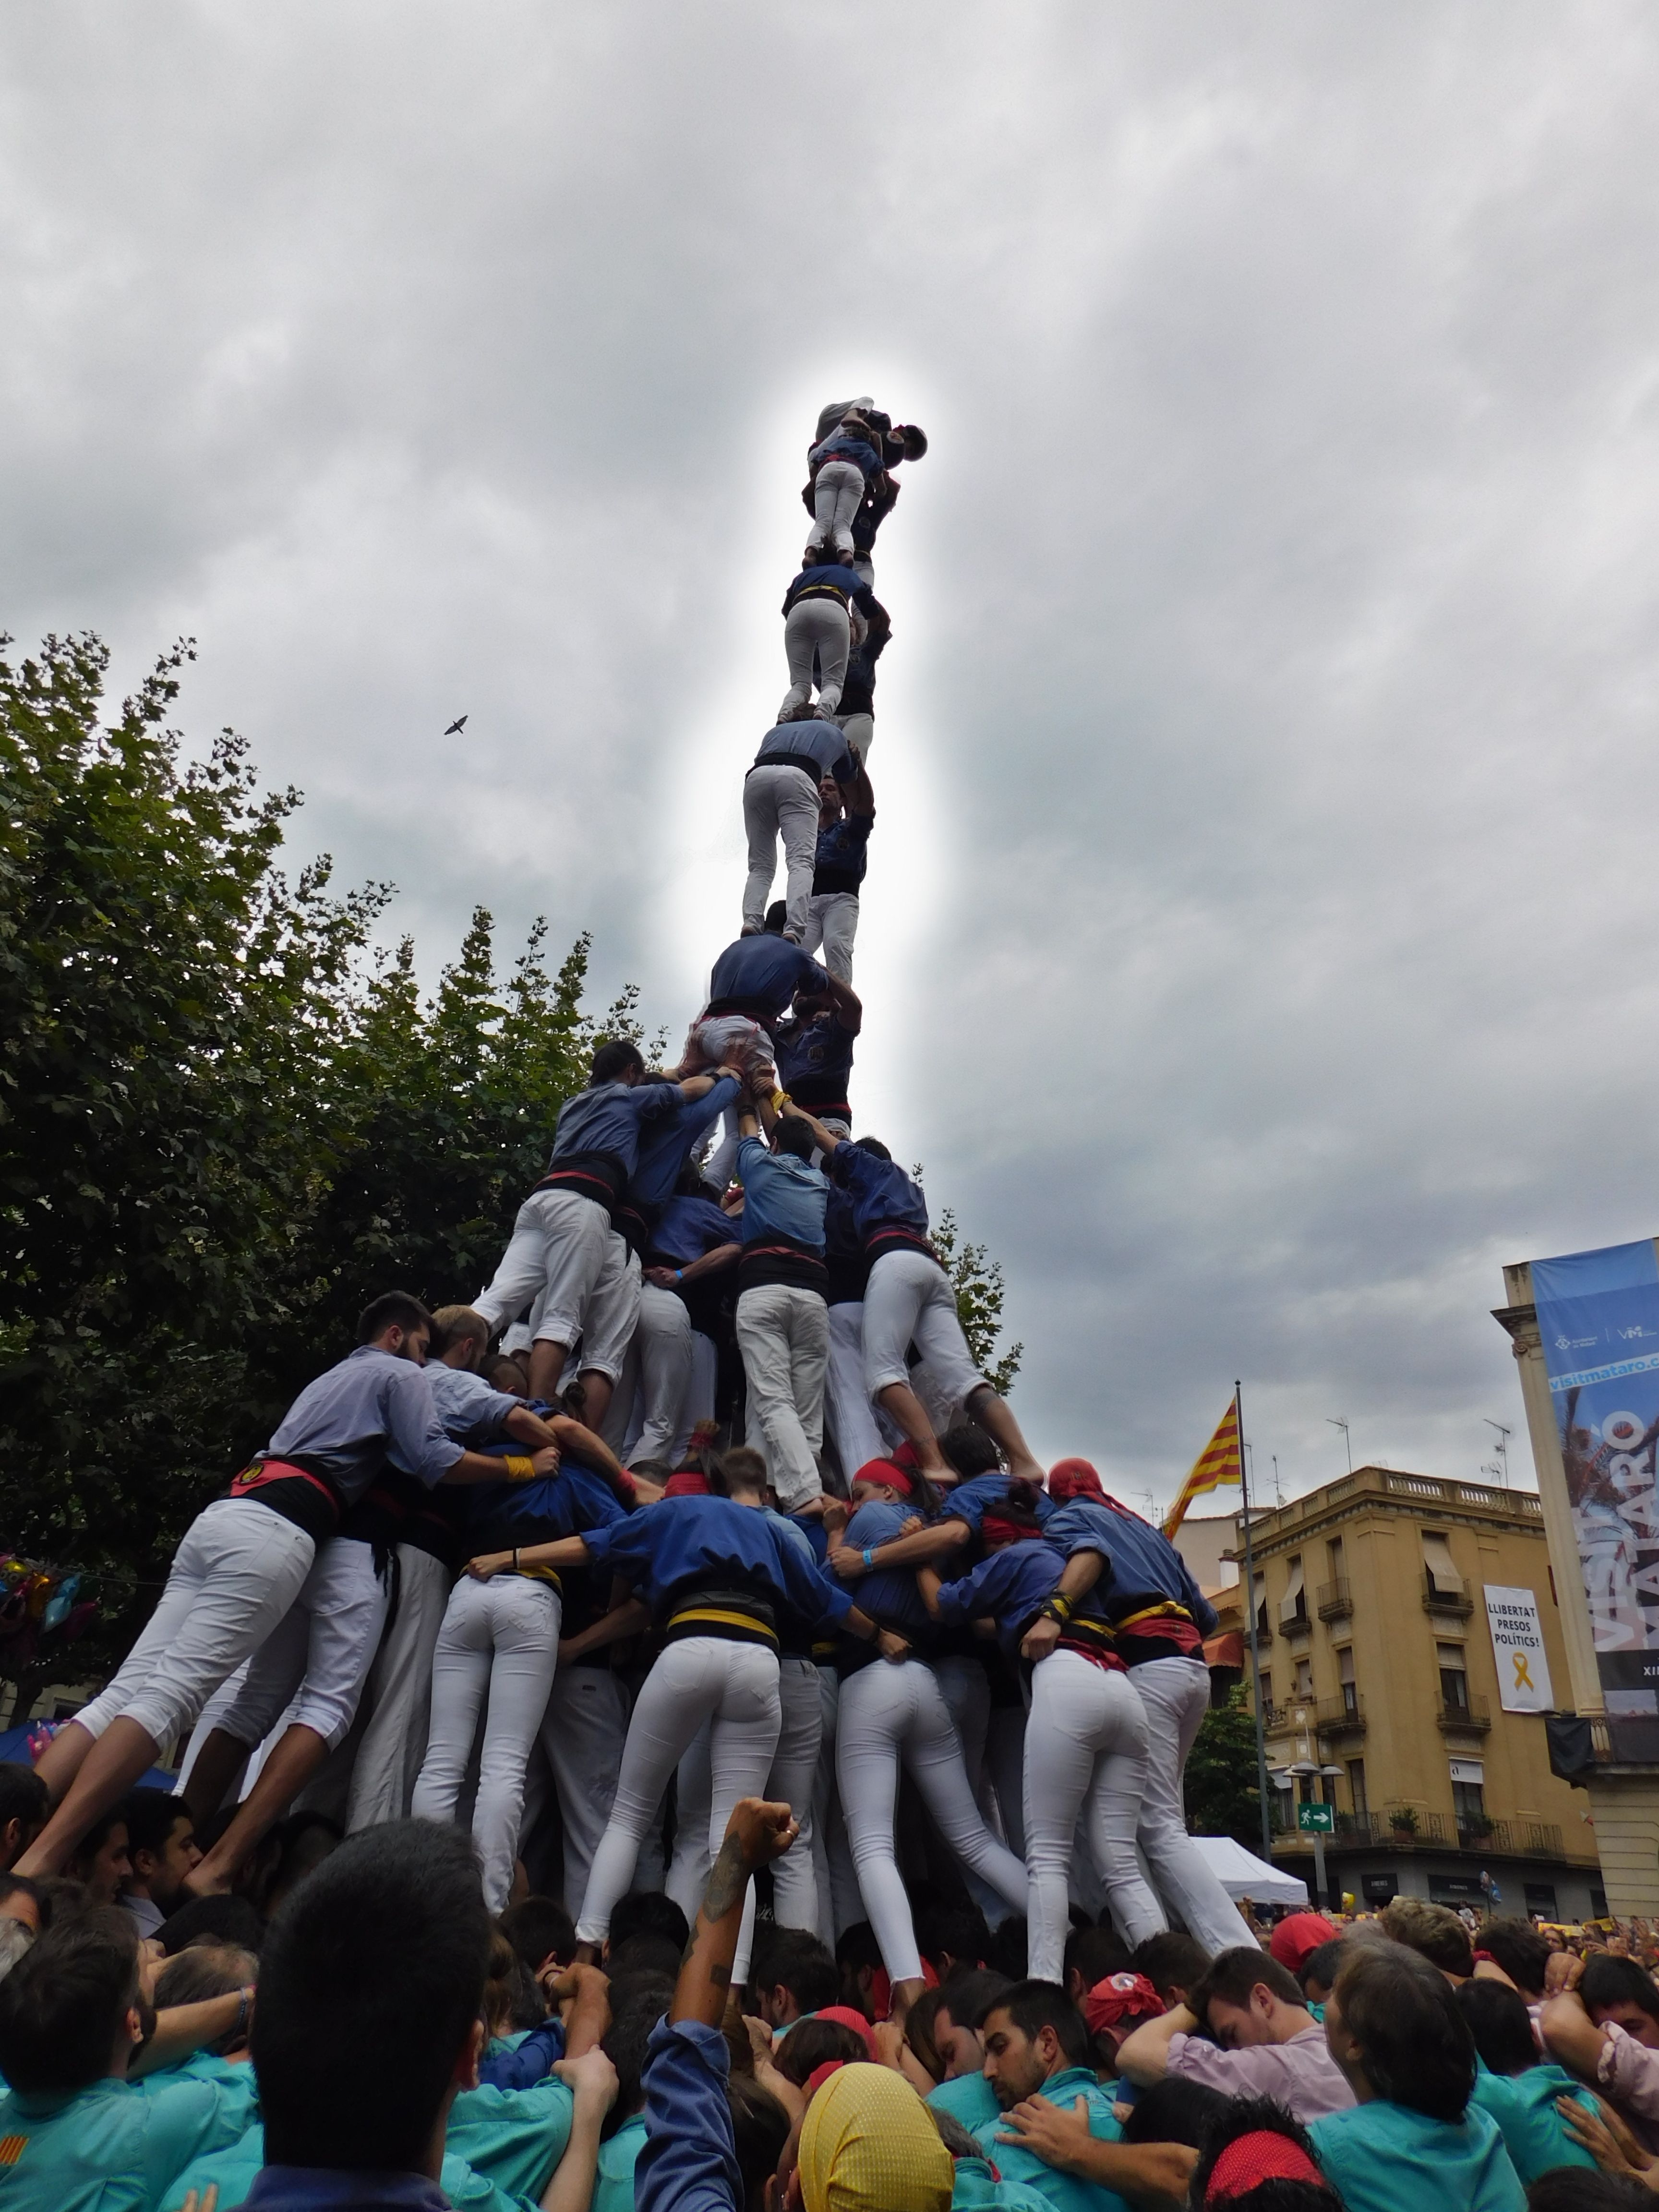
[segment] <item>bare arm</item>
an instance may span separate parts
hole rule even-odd
[[[562,1449],[604,1469],[626,1485],[629,1480],[626,1470],[600,1435],[564,1413],[550,1416],[550,1425]]]
[[[252,1987],[223,1996],[161,2009],[156,2014],[155,2030],[129,2064],[129,2078],[138,2078],[190,2057],[206,2043],[227,2034],[250,2018],[255,1994]]]
[[[788,1805],[746,1797],[734,1807],[684,1954],[668,2016],[670,2023],[693,2020],[718,2029],[723,2021],[744,1900],[750,1876],[787,1850],[799,1832]]]
[[[466,1563],[465,1571],[477,1580],[486,1581],[501,1572],[518,1568],[544,1566],[556,1571],[586,1565],[590,1556],[584,1540],[577,1535],[539,1544],[476,1557]]]
[[[574,2105],[569,2137],[540,2200],[541,2212],[587,2212],[593,2190],[602,2125],[619,2089],[615,2067],[603,2051],[592,2046],[580,2055],[556,2062],[550,2071],[574,2090]]]
[[[955,1551],[969,1540],[970,1531],[968,1523],[953,1518],[871,1548],[870,1568],[915,1567],[932,1563]],[[860,1550],[843,1545],[831,1550],[829,1559],[836,1572],[843,1579],[855,1579],[866,1571]]]
[[[514,1407],[503,1419],[502,1430],[508,1437],[527,1444],[532,1452],[557,1445],[559,1440],[551,1426],[526,1406],[520,1405]]]
[[[514,1466],[501,1457],[466,1451],[445,1473],[441,1479],[444,1485],[464,1486],[530,1479],[557,1473],[558,1452],[550,1446],[532,1454],[528,1460]]]
[[[659,1287],[671,1288],[677,1283],[684,1285],[726,1270],[737,1264],[741,1256],[742,1246],[735,1243],[720,1246],[683,1267],[653,1267],[646,1270],[647,1277]]]
[[[567,2001],[570,2008],[564,2014],[567,2061],[578,2058],[599,2045],[611,2024],[608,1977],[596,1966],[579,1963],[550,1978],[544,1986],[548,2001],[563,2011]]]
[[[1149,2087],[1164,2078],[1167,2069],[1170,2042],[1176,2033],[1192,2034],[1199,2026],[1195,2018],[1183,2004],[1177,2004],[1170,2011],[1135,2029],[1118,2049],[1119,2070],[1139,2087]]]
[[[642,1600],[630,1599],[623,1605],[614,1608],[574,1637],[562,1641],[559,1646],[558,1664],[566,1667],[594,1650],[642,1633],[651,1622],[651,1609]]]
[[[792,1118],[799,1118],[806,1122],[820,1151],[827,1156],[836,1149],[842,1140],[807,1110],[789,1100],[783,1111]],[[836,988],[833,977],[831,988]]]
[[[1601,2051],[1608,2039],[1604,2031],[1591,2021],[1581,1998],[1569,1992],[1552,1998],[1543,2007],[1539,2021],[1539,2031],[1547,2048],[1559,2063],[1592,2082],[1596,2080]]]

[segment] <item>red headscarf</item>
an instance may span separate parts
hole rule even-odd
[[[1339,1931],[1328,1919],[1316,1912],[1291,1914],[1276,1925],[1269,1942],[1270,1955],[1295,1978],[1299,1978],[1305,1960],[1322,1944],[1335,1938]]]
[[[863,2039],[870,2060],[878,2063],[876,2039],[872,2026],[864,2014],[851,2006],[836,2005],[818,2011],[810,2017],[830,2021],[853,2030]]]
[[[707,1477],[701,1470],[695,1468],[683,1468],[670,1475],[664,1489],[664,1497],[668,1498],[689,1496],[705,1496],[712,1494]]]
[[[1012,1518],[991,1511],[987,1511],[981,1515],[981,1533],[983,1542],[988,1548],[999,1548],[1017,1541],[1034,1540],[1042,1533],[1036,1522]]]
[[[1162,1996],[1146,1977],[1126,1970],[1106,1977],[1086,1993],[1084,2008],[1086,2024],[1091,2035],[1106,2028],[1121,2027],[1126,2021],[1163,2017],[1165,2008]]]
[[[1092,1464],[1081,1458],[1071,1457],[1061,1460],[1050,1470],[1048,1486],[1050,1498],[1061,1502],[1080,1496],[1101,1499],[1105,1495],[1100,1476]]]
[[[1279,2178],[1329,2186],[1317,2166],[1291,2137],[1271,2130],[1258,2130],[1239,2136],[1224,2148],[1212,2166],[1205,2194],[1206,2210],[1246,2195],[1269,2179]]]
[[[856,1472],[852,1479],[854,1484],[863,1483],[892,1488],[906,1497],[911,1496],[914,1487],[909,1473],[891,1458],[878,1458],[864,1463]]]

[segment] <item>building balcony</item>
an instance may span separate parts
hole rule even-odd
[[[1422,1578],[1422,1601],[1425,1611],[1466,1619],[1474,1611],[1469,1581],[1466,1577],[1457,1588],[1450,1589],[1425,1571]]]
[[[1443,1734],[1465,1732],[1486,1733],[1492,1725],[1487,1701],[1482,1698],[1471,1696],[1462,1700],[1449,1700],[1443,1698],[1437,1701],[1437,1715],[1438,1725]]]
[[[1291,1638],[1310,1635],[1312,1622],[1307,1609],[1305,1597],[1298,1599],[1294,1608],[1279,1613],[1278,1630],[1281,1637]]]
[[[1312,1709],[1319,1733],[1331,1737],[1362,1735],[1366,1729],[1364,1699],[1357,1694],[1351,1698],[1341,1696],[1320,1699]]]
[[[1351,1583],[1347,1578],[1341,1577],[1318,1588],[1316,1608],[1320,1620],[1327,1622],[1350,1616],[1352,1611]]]

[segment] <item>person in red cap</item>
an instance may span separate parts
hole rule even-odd
[[[1324,1943],[1337,1938],[1339,1931],[1325,1916],[1312,1912],[1292,1913],[1281,1920],[1274,1929],[1269,1942],[1269,1954],[1299,1983],[1306,1960]]]
[[[1209,2212],[1251,2212],[1257,2204],[1297,2208],[1296,2212],[1343,2212],[1342,2201],[1319,2169],[1308,2134],[1267,2098],[1237,2099],[1225,2118],[1213,2126],[1192,2179],[1189,2203]],[[1298,2185],[1294,2194],[1285,2191],[1285,2184]]]

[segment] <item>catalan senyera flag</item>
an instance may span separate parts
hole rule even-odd
[[[1194,1500],[1221,1486],[1241,1482],[1241,1453],[1237,1398],[1230,1403],[1207,1445],[1192,1468],[1164,1522],[1163,1534],[1172,1539]]]

